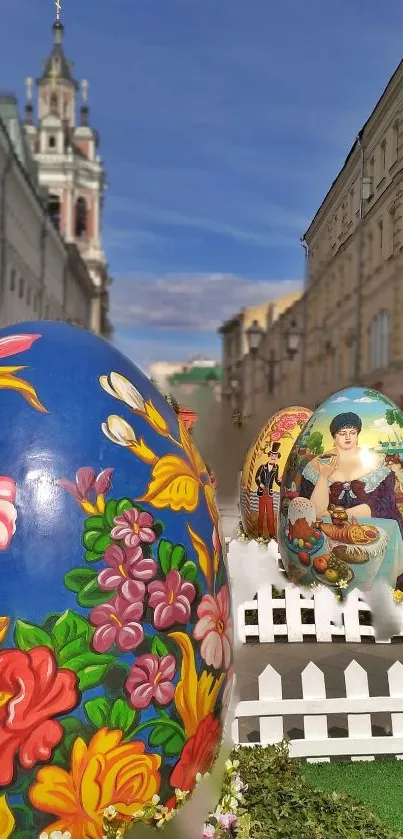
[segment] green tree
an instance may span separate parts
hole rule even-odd
[[[399,409],[388,408],[385,413],[385,417],[388,424],[392,425],[396,423],[401,429],[403,426],[403,415]]]
[[[307,442],[307,447],[313,456],[317,456],[321,455],[324,451],[323,444],[323,434],[317,431],[313,431],[309,436]]]

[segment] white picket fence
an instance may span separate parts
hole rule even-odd
[[[332,620],[326,591],[318,587],[311,596],[303,596],[297,587],[286,589],[279,597],[271,584],[260,588],[257,594],[257,599],[243,603],[239,608],[237,618],[237,629],[239,641],[245,643],[247,639],[270,643],[283,637],[289,642],[301,642],[313,637],[319,642],[330,642],[336,637],[341,637],[347,642],[355,643],[361,642],[362,638],[375,637],[373,627],[360,622],[360,615],[372,613],[370,607],[360,596],[358,592],[352,591],[342,609],[342,624],[338,625]],[[303,623],[301,610],[310,610],[312,620]],[[275,617],[281,610],[285,615],[285,623],[275,623]],[[403,627],[398,636],[403,638]]]
[[[260,586],[255,600],[245,601],[239,608],[236,617],[236,630],[239,641],[244,644],[248,640],[254,640],[263,643],[271,643],[281,638],[293,643],[313,638],[318,642],[330,642],[337,637],[351,643],[357,643],[372,637],[378,643],[391,643],[390,639],[386,641],[375,638],[374,629],[368,620],[360,622],[360,616],[371,615],[371,608],[358,591],[353,591],[349,596],[341,611],[342,618],[339,624],[332,620],[326,588],[319,587],[311,593],[302,594],[297,586],[290,586],[280,593],[271,585]],[[312,617],[312,621],[302,619],[302,610],[310,610]],[[285,618],[284,622],[276,622],[274,617],[282,611]],[[403,607],[400,633],[393,637],[403,639]],[[227,536],[225,540],[228,548],[233,538]]]
[[[240,701],[236,708],[232,731],[233,742],[240,745],[240,721],[249,718],[259,718],[259,745],[279,744],[284,738],[285,730],[284,722],[287,716],[298,715],[303,717],[303,738],[289,740],[290,756],[297,758],[305,758],[310,762],[328,762],[333,757],[340,756],[349,757],[353,760],[373,760],[376,755],[394,755],[398,760],[403,759],[403,664],[397,660],[387,671],[389,692],[387,696],[373,697],[369,695],[368,676],[364,668],[353,660],[344,671],[345,697],[327,698],[324,673],[311,661],[301,673],[303,699],[282,699],[282,676],[269,664],[259,678],[259,700]],[[390,732],[382,736],[372,736],[371,717],[373,713],[388,713],[391,720]],[[328,725],[334,715],[347,715],[348,737],[329,737]],[[258,743],[245,742],[241,744],[252,746]]]

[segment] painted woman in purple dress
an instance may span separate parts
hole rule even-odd
[[[361,419],[356,413],[348,412],[336,416],[330,423],[330,430],[334,443],[332,450],[326,454],[316,457],[308,463],[303,472],[301,487],[301,495],[311,499],[315,507],[317,518],[327,515],[330,504],[349,510],[350,517],[358,519],[373,518],[396,520],[403,537],[403,518],[397,506],[395,492],[395,476],[392,470],[386,465],[384,456],[366,449],[362,449],[358,444],[359,437],[362,427]]]

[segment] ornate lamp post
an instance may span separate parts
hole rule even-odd
[[[259,359],[267,365],[268,373],[268,389],[271,394],[274,389],[274,379],[276,366],[284,360],[288,361],[292,360],[299,351],[301,335],[294,318],[290,323],[285,334],[286,354],[286,359],[277,358],[273,349],[270,352],[269,358],[266,358],[260,354],[260,349],[265,333],[265,331],[255,319],[246,331],[247,342],[249,351],[254,363],[254,371],[256,368],[256,360]],[[252,385],[254,394],[255,389],[254,380]],[[255,372],[253,378],[255,381]]]

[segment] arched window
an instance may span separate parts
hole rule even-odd
[[[371,370],[379,370],[387,367],[389,362],[389,343],[390,321],[389,314],[384,311],[375,316],[370,324],[369,333],[369,358]]]
[[[57,229],[60,230],[60,222],[61,208],[60,199],[58,195],[54,194],[50,194],[48,200],[48,213],[52,221]]]
[[[49,141],[48,142],[49,148],[55,148],[56,146],[56,139],[54,135],[50,135],[49,137]]]
[[[76,202],[75,225],[75,236],[79,238],[87,234],[87,205],[86,201],[84,197],[79,197]]]

